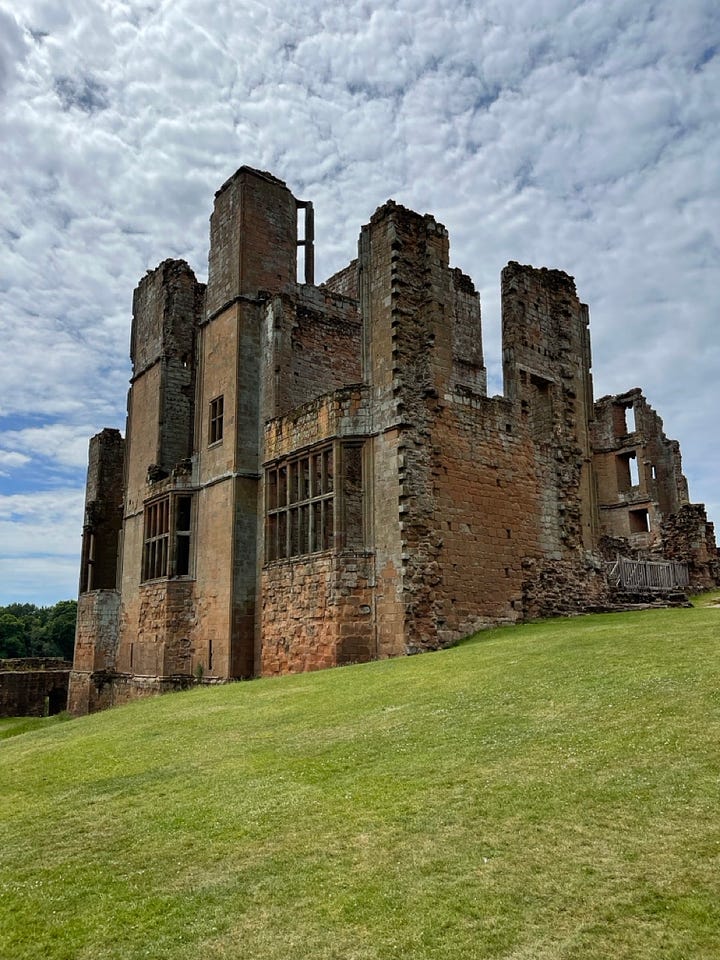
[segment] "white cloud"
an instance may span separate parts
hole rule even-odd
[[[30,457],[15,451],[8,451],[0,449],[0,476],[8,476],[10,471],[23,466],[30,461]]]
[[[22,600],[31,600],[40,604],[49,604],[75,595],[77,588],[80,543],[84,498],[82,491],[65,489],[51,492],[11,495],[0,495],[0,541],[2,548],[0,559],[0,605]]]
[[[7,454],[11,458],[15,458],[16,466],[29,462],[31,458],[47,458],[64,467],[82,468],[87,465],[88,446],[92,428],[88,423],[82,424],[53,423],[40,427],[31,427],[20,430],[0,432],[0,441],[22,452]],[[0,450],[0,465],[3,464],[3,455]]]

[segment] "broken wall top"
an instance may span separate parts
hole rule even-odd
[[[134,377],[138,376],[163,357],[171,357],[191,363],[193,358],[195,331],[201,316],[205,287],[197,281],[194,272],[184,260],[166,259],[154,270],[147,273],[133,293],[133,316],[131,336],[131,356]]]

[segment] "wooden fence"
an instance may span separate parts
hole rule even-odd
[[[676,561],[641,561],[618,557],[615,561],[608,563],[608,577],[611,583],[623,589],[638,591],[668,592],[685,589],[689,584],[689,576],[687,564]]]

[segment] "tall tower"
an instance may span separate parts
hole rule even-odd
[[[506,396],[520,405],[520,410],[534,444],[541,498],[540,545],[546,556],[558,559],[581,548],[591,550],[597,538],[597,515],[589,427],[593,409],[588,307],[579,301],[573,278],[559,270],[539,269],[510,262],[502,272],[502,319],[504,387]]]
[[[196,590],[200,600],[197,613],[203,625],[195,653],[208,675],[247,677],[256,673],[256,605],[258,566],[258,519],[260,484],[260,390],[263,318],[268,299],[296,287],[299,204],[282,181],[270,175],[243,166],[217,191],[210,229],[209,274],[205,315],[200,330],[198,406],[195,428],[197,457],[198,523],[204,534],[196,556]],[[306,266],[312,262],[311,237],[306,245]]]

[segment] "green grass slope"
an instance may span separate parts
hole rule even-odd
[[[372,958],[506,958],[516,960],[639,958],[715,960],[720,949],[720,609],[698,608],[576,618],[491,631],[443,653],[167,696],[17,736],[0,744],[0,957],[4,960],[109,960],[113,958],[255,958],[364,960]]]

